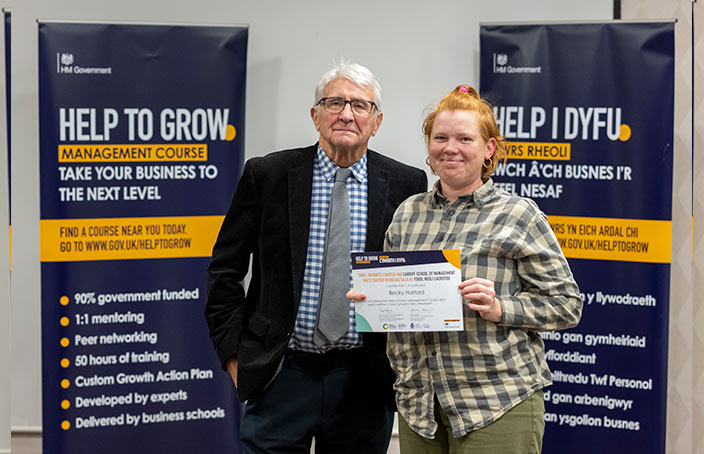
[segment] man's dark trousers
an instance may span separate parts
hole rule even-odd
[[[240,434],[245,454],[279,453],[296,454],[309,454],[313,436],[317,453],[354,454],[386,454],[393,423],[393,412],[386,403],[370,394],[365,377],[361,376],[364,369],[360,364],[362,358],[360,349],[347,350],[334,350],[325,354],[302,353],[289,351],[285,355],[282,369],[269,387],[253,399],[247,401]]]

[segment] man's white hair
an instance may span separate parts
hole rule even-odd
[[[322,75],[316,87],[315,92],[314,106],[319,107],[318,104],[323,95],[325,87],[331,82],[337,79],[346,79],[361,86],[372,88],[374,93],[374,102],[376,106],[377,114],[381,112],[381,87],[377,79],[369,69],[361,65],[342,59],[339,63],[335,63],[333,67]]]

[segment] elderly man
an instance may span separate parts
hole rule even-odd
[[[209,271],[206,317],[215,349],[223,365],[231,375],[240,399],[246,402],[240,435],[246,453],[308,453],[314,436],[318,452],[367,454],[386,453],[392,426],[394,402],[392,386],[394,377],[385,354],[386,337],[382,334],[356,333],[353,304],[344,297],[350,286],[350,251],[382,250],[384,233],[397,206],[410,195],[428,190],[425,173],[367,149],[369,138],[376,134],[382,122],[381,89],[374,75],[366,67],[344,62],[324,74],[316,87],[314,104],[310,112],[320,140],[310,147],[281,151],[247,161],[215,245]],[[252,277],[246,293],[242,284],[252,256]]]

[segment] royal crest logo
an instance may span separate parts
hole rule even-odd
[[[104,67],[92,66],[88,67],[80,66],[75,64],[74,54],[70,52],[56,52],[56,70],[57,74],[74,75],[80,74],[85,75],[108,75],[112,74],[112,67]]]
[[[505,54],[498,54],[497,57],[497,64],[502,65],[503,65],[507,64],[508,60],[508,56]]]
[[[72,65],[74,62],[74,57],[72,53],[61,53],[60,58],[61,64],[66,65]]]

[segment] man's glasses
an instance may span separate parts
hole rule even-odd
[[[366,100],[355,99],[349,100],[339,97],[323,97],[317,104],[322,104],[326,111],[330,113],[335,114],[342,112],[347,104],[349,103],[354,114],[360,116],[368,116],[376,106],[374,102]]]

